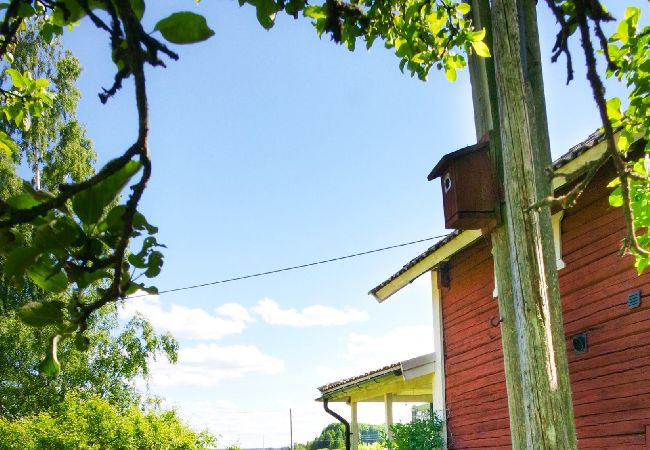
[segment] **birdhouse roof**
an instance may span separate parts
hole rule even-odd
[[[485,141],[472,145],[468,146],[447,154],[443,156],[430,173],[427,178],[429,182],[438,177],[440,177],[450,164],[468,154],[488,148],[489,142]]]

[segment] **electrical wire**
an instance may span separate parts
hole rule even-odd
[[[385,251],[393,249],[412,245],[437,239],[447,237],[449,234],[445,234],[407,242],[375,249],[318,261],[262,272],[245,275],[219,280],[209,282],[162,290],[158,292],[159,295],[169,293],[194,289],[237,281],[264,276],[325,264]],[[129,298],[135,298],[148,295],[149,294],[131,295]]]

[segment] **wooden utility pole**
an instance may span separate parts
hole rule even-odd
[[[542,77],[535,4],[532,0],[493,0],[491,12],[488,0],[471,0],[475,24],[488,30],[487,38],[493,54],[493,60],[472,57],[470,61],[477,138],[492,129],[491,144],[495,164],[502,177],[506,200],[501,214],[502,222],[491,234],[500,310],[502,338],[513,449],[576,449],[577,445],[555,256],[549,206],[536,209],[529,208],[551,193],[550,181],[545,172],[551,161]]]
[[[491,234],[495,281],[497,287],[501,327],[501,332],[505,373],[513,375],[506,378],[511,436],[513,449],[525,448],[525,431],[522,421],[513,419],[524,415],[522,386],[518,378],[520,371],[519,352],[512,287],[511,265],[508,244],[508,222],[505,216],[505,208],[500,208],[497,212],[500,216],[501,225],[494,229]],[[477,141],[487,133],[491,133],[491,143],[490,150],[494,168],[499,175],[499,179],[503,180],[503,167],[500,149],[500,137],[499,116],[494,63],[494,58],[482,58],[474,54],[469,57],[469,68],[472,90],[476,135]],[[478,29],[486,28],[486,44],[493,49],[490,5],[487,0],[471,0],[473,24]]]
[[[292,414],[292,410],[290,407],[289,411],[290,427],[290,449],[293,450],[294,446],[293,445],[293,425]]]

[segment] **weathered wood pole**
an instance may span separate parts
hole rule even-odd
[[[524,429],[525,444],[512,442],[515,448],[542,449],[576,449],[577,445],[557,273],[556,269],[550,207],[530,208],[551,192],[550,181],[543,170],[551,160],[542,86],[535,5],[533,0],[493,0],[491,13],[495,80],[498,106],[505,196],[505,224],[510,267],[512,304],[518,345],[519,373],[511,373],[511,367],[506,363],[507,386],[510,391],[520,384],[523,414],[509,417],[513,430]],[[495,255],[499,253],[497,271],[505,270],[501,263],[506,261],[498,247]],[[514,349],[505,349],[511,342],[504,341],[504,353],[514,353]],[[499,273],[496,277],[499,281],[506,276]],[[496,242],[501,248],[505,242]],[[504,287],[500,284],[500,297]]]
[[[505,216],[505,207],[496,211],[501,217],[501,224],[491,232],[492,250],[501,324],[501,333],[509,412],[511,437],[513,449],[524,449],[526,440],[524,425],[522,419],[524,412],[522,386],[520,376],[519,347],[512,290],[511,264],[508,243],[508,222]],[[476,136],[478,141],[485,133],[492,132],[491,141],[491,156],[496,170],[499,174],[499,178],[503,179],[503,165],[500,150],[500,134],[498,104],[495,75],[494,58],[482,58],[474,54],[469,57],[469,68],[472,90]],[[492,49],[491,15],[489,2],[485,0],[471,0],[473,24],[478,29],[486,28],[486,44]]]

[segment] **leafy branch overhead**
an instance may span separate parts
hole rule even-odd
[[[585,177],[571,192],[559,199],[563,207],[572,206],[605,160],[611,158],[618,176],[609,185],[613,190],[610,196],[610,205],[623,208],[626,224],[627,234],[623,242],[622,251],[634,254],[637,271],[641,273],[650,263],[650,105],[648,101],[650,90],[650,26],[639,28],[640,10],[635,7],[627,8],[613,35],[607,37],[602,29],[603,23],[616,21],[600,1],[575,0],[546,0],[561,27],[556,38],[553,57],[554,62],[564,53],[567,65],[567,83],[573,79],[572,57],[568,47],[568,40],[578,31],[587,69],[587,76],[602,123],[608,151],[604,159],[591,167]],[[622,112],[620,99],[616,97],[607,99],[601,75],[597,70],[596,51],[602,55],[606,68],[606,77],[614,77],[626,84],[629,92],[627,108]]]
[[[85,332],[90,315],[101,307],[142,290],[155,293],[157,289],[140,279],[158,276],[165,259],[155,236],[158,230],[137,209],[151,175],[151,159],[148,146],[148,105],[144,66],[162,67],[179,56],[167,44],[195,44],[214,36],[205,17],[189,11],[179,11],[158,20],[152,30],[145,30],[141,20],[146,12],[146,0],[13,0],[0,6],[4,14],[0,21],[0,54],[5,62],[5,76],[11,83],[1,88],[0,117],[6,126],[0,132],[0,158],[15,159],[18,135],[52,107],[54,96],[47,81],[13,67],[14,49],[28,23],[36,22],[41,36],[47,43],[83,19],[105,33],[115,68],[110,85],[98,95],[103,104],[118,93],[126,79],[134,82],[138,125],[132,146],[87,179],[57,186],[50,193],[26,182],[22,194],[0,199],[0,258],[4,263],[3,281],[18,285],[29,279],[47,293],[47,299],[36,299],[19,312],[27,324],[54,330],[42,371],[53,376],[59,370],[56,348],[62,339],[74,338],[79,348],[86,348]],[[648,101],[648,28],[638,29],[638,10],[630,9],[612,37],[606,39],[600,23],[613,20],[598,1],[572,0],[546,0],[560,25],[553,57],[566,56],[571,79],[572,67],[567,41],[579,29],[590,73],[590,79],[619,176],[619,184],[612,194],[612,204],[622,204],[628,220],[627,249],[637,256],[637,268],[642,271],[649,262],[648,164],[628,161],[626,155],[636,137],[649,138]],[[454,0],[329,0],[313,5],[304,0],[239,0],[241,6],[255,7],[257,19],[266,30],[272,28],[279,13],[284,12],[296,18],[301,15],[311,20],[319,36],[325,34],[353,51],[360,39],[369,49],[376,41],[395,52],[401,69],[425,81],[433,67],[444,72],[448,80],[456,80],[457,70],[466,67],[468,54],[491,57],[485,30],[473,28],[469,4]],[[589,24],[593,25],[599,47],[607,61],[608,73],[631,86],[629,105],[623,112],[617,99],[606,100],[596,71]],[[579,190],[563,203],[568,206],[580,194]],[[615,143],[613,133],[615,128],[623,129]]]
[[[140,277],[153,278],[160,273],[164,258],[155,236],[157,231],[137,209],[151,174],[151,161],[147,144],[148,130],[147,94],[144,73],[144,66],[165,66],[165,58],[175,60],[179,57],[162,40],[175,44],[198,43],[214,35],[205,18],[192,12],[180,11],[158,21],[151,32],[144,29],[141,21],[147,7],[143,0],[13,0],[3,6],[4,16],[0,25],[0,54],[9,66],[6,70],[13,84],[2,92],[1,116],[19,132],[28,130],[32,118],[38,117],[52,105],[53,94],[47,90],[48,79],[36,79],[28,72],[20,72],[11,67],[15,45],[29,22],[38,21],[41,37],[48,43],[85,17],[106,34],[115,68],[112,84],[98,95],[103,104],[120,90],[124,81],[132,77],[135,84],[135,102],[138,114],[138,133],[132,145],[119,157],[106,164],[97,174],[77,183],[59,185],[52,193],[26,183],[23,193],[0,200],[0,254],[4,262],[3,281],[19,285],[29,279],[49,295],[24,306],[18,313],[26,324],[53,329],[48,353],[40,368],[45,374],[54,375],[60,370],[57,348],[62,339],[73,338],[78,349],[88,348],[85,332],[90,315],[103,306],[141,290],[156,293],[156,288],[139,281]],[[251,0],[261,24],[266,28],[272,27],[277,13],[283,9],[293,16],[304,15],[313,19],[319,34],[326,32],[353,50],[357,38],[364,38],[369,46],[379,37],[400,56],[402,67],[424,80],[433,64],[444,71],[450,79],[455,79],[456,70],[467,64],[459,50],[490,55],[482,40],[485,32],[473,30],[470,22],[464,18],[469,9],[467,5],[448,1],[374,4],[355,4],[329,1],[322,5],[309,5],[299,0],[286,3],[266,0]],[[8,159],[16,152],[15,134],[1,132],[0,149]],[[131,239],[137,240],[139,248],[130,248]],[[125,201],[120,202],[120,192],[127,190]]]

